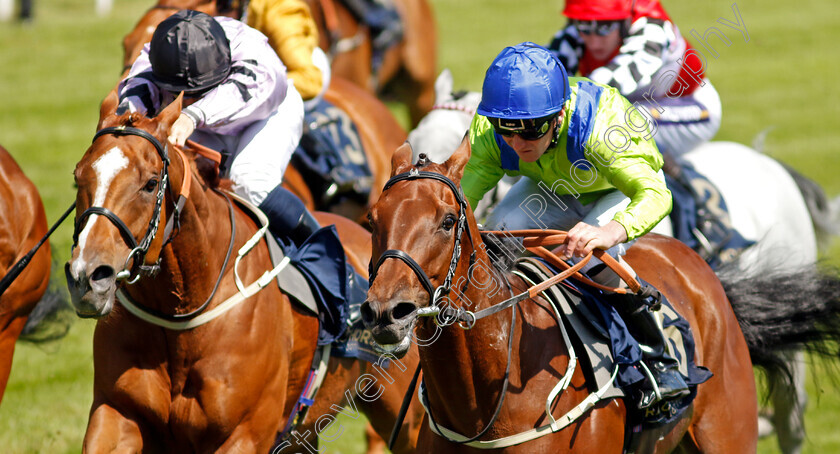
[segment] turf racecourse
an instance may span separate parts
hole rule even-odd
[[[685,2],[666,1],[666,7],[686,35],[693,28],[701,34],[714,25],[728,37],[730,45],[714,37],[709,40],[719,57],[708,59],[708,74],[724,100],[724,120],[717,138],[749,144],[758,133],[771,127],[764,150],[820,182],[831,195],[840,193],[838,146],[840,139],[840,109],[835,82],[840,69],[835,46],[840,39],[840,11],[834,2],[810,0],[794,3],[775,0],[736,2],[749,38],[717,21],[721,18],[734,22],[731,1]],[[94,1],[68,0],[42,0],[35,3],[35,22],[25,27],[14,23],[0,23],[0,144],[7,147],[42,193],[50,223],[73,201],[72,170],[94,134],[100,101],[117,80],[121,58],[120,39],[152,1],[117,0],[110,17],[94,17]],[[11,379],[0,410],[0,453],[79,453],[91,400],[92,378],[91,338],[94,322],[78,320],[65,339],[43,347],[19,343]],[[486,67],[503,46],[527,40],[545,44],[561,22],[561,0],[432,0],[438,22],[440,67],[451,67],[458,87],[478,91]],[[805,453],[840,453],[840,434],[834,425],[840,416],[840,393],[826,370],[811,368],[809,385],[810,403],[807,414],[808,437]],[[362,453],[361,422],[343,420],[344,436],[326,446],[329,453]],[[67,222],[54,234],[54,253],[62,263],[69,255],[72,228]],[[771,439],[760,443],[760,453],[779,452]],[[840,248],[836,243],[825,259],[840,264]],[[749,169],[744,169],[744,178],[749,179]]]

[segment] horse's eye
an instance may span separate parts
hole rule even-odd
[[[372,229],[374,226],[374,222],[371,213],[367,213],[366,217],[367,219],[368,224]]]
[[[451,230],[454,226],[456,222],[456,219],[454,215],[450,214],[448,214],[444,219],[442,224],[442,228],[447,231]]]
[[[152,193],[157,187],[158,185],[158,179],[156,178],[151,178],[146,184],[143,189],[146,192]]]

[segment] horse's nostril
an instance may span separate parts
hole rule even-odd
[[[65,264],[65,276],[68,283],[73,282],[75,279],[71,270],[71,266],[69,262],[68,262],[66,263]]]
[[[360,312],[363,323],[367,326],[370,326],[374,324],[375,320],[375,315],[374,311],[370,302],[366,301],[361,305]]]
[[[411,316],[415,312],[417,308],[416,304],[409,302],[401,302],[394,307],[392,311],[392,317],[394,321],[399,321],[405,318]]]
[[[114,270],[112,267],[103,265],[96,268],[91,276],[91,281],[96,281],[113,278],[114,274]]]

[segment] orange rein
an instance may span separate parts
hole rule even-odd
[[[209,159],[214,162],[215,162],[217,166],[220,165],[222,160],[221,153],[206,146],[200,144],[192,140],[186,140],[186,145],[202,156]]]
[[[567,231],[544,229],[526,229],[524,230],[496,231],[481,231],[481,233],[504,236],[522,237],[524,246],[527,250],[544,259],[553,265],[565,270],[548,280],[529,289],[529,293],[533,296],[545,289],[569,277],[596,288],[606,291],[624,294],[628,293],[627,289],[604,286],[593,281],[578,271],[593,255],[616,273],[628,286],[633,293],[637,293],[641,290],[641,286],[637,280],[628,273],[624,267],[602,249],[596,249],[589,253],[578,263],[572,266],[544,247],[560,245],[566,241]]]

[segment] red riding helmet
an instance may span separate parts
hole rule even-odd
[[[633,21],[641,17],[648,17],[665,20],[670,20],[658,0],[567,0],[562,14],[571,19],[589,21],[610,21],[627,19],[632,17]]]

